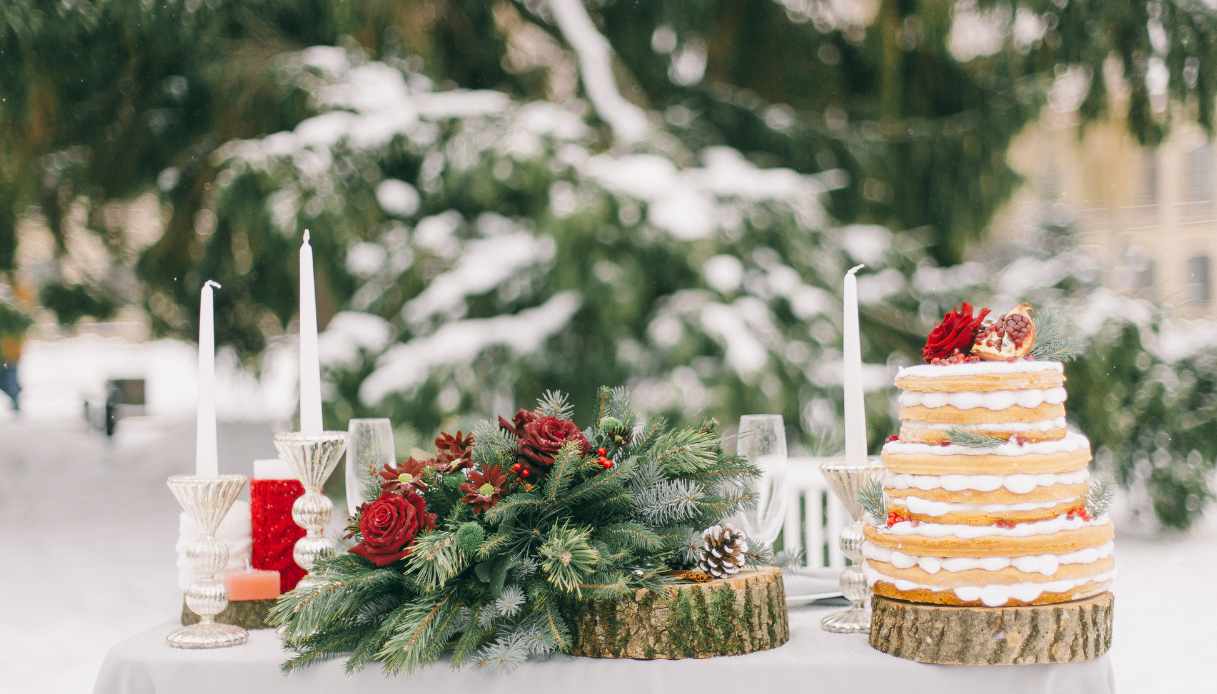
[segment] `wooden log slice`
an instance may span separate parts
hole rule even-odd
[[[1078,662],[1099,657],[1109,650],[1112,637],[1114,601],[1112,593],[1106,592],[1082,600],[1048,605],[992,608],[939,606],[906,602],[878,596],[873,597],[869,644],[880,652],[924,663],[955,665],[998,665]]]
[[[262,600],[230,601],[226,608],[216,616],[216,622],[240,626],[247,629],[265,629],[272,628],[268,621],[269,613],[276,601],[275,599]],[[180,620],[183,626],[197,623],[199,619],[198,615],[190,611],[183,598],[182,610]]]
[[[789,624],[781,571],[774,567],[761,567],[754,570],[746,570],[731,578],[698,583],[679,583],[660,591],[640,590],[629,598],[613,601],[584,601],[574,609],[573,655],[591,657],[647,659],[681,659],[743,654],[778,647],[789,640]]]

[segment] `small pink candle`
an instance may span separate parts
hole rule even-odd
[[[270,570],[245,569],[226,574],[225,583],[230,601],[266,600],[278,598],[280,594],[280,577],[278,571]]]

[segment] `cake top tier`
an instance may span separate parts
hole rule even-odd
[[[1012,361],[984,361],[938,364],[922,364],[898,369],[897,381],[903,378],[935,378],[947,376],[962,376],[1037,373],[1046,372],[1063,373],[1063,364],[1057,361],[1045,361],[1030,359],[1020,359]]]

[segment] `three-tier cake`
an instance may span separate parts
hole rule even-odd
[[[987,324],[987,310],[975,317],[967,304],[948,315],[928,340],[924,354],[929,363],[901,369],[897,376],[901,428],[883,447],[884,480],[881,506],[864,528],[864,572],[876,595],[919,603],[997,606],[1039,605],[1080,599],[1109,590],[1113,572],[1113,528],[1105,512],[1105,496],[1090,489],[1090,445],[1082,434],[1068,431],[1065,422],[1065,378],[1062,364],[1046,351],[1035,352],[1036,331],[1029,307],[1023,306]]]

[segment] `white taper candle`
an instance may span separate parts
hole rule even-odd
[[[199,330],[197,407],[196,417],[196,477],[216,477],[218,473],[217,432],[215,400],[215,381],[214,312],[213,289],[222,286],[209,279],[203,285],[201,292]]]
[[[866,424],[862,382],[862,367],[856,278],[854,274],[865,266],[860,264],[847,271],[844,281],[843,362],[844,412],[845,422],[845,461],[853,466],[865,464],[867,456]]]
[[[305,229],[299,259],[299,330],[300,431],[307,433],[319,433],[323,431],[320,385],[320,367],[319,363],[316,306],[312,250],[309,243],[310,232]]]

